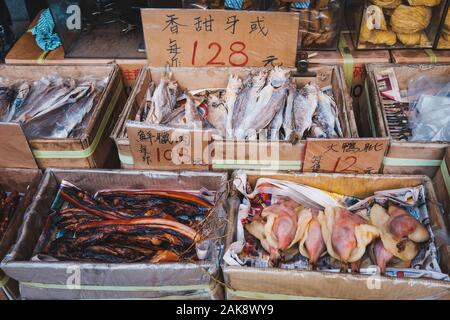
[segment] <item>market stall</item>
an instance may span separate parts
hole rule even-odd
[[[124,2],[108,1],[49,1],[49,9],[42,11],[12,48],[0,70],[0,299],[174,299],[178,300],[267,299],[450,299],[450,153],[450,52],[446,47],[450,0],[370,0],[170,1]]]

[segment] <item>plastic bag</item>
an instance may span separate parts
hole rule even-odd
[[[412,131],[412,141],[450,141],[450,83],[447,77],[438,77],[420,76],[410,80],[408,86],[408,98],[410,103],[411,111],[409,117],[409,124]]]

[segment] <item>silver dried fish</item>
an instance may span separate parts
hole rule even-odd
[[[285,111],[284,114],[282,126],[284,130],[285,135],[284,140],[290,140],[295,129],[294,117],[293,115],[294,105],[294,101],[297,94],[297,88],[295,82],[291,83],[290,84],[288,90],[288,94]]]
[[[223,139],[226,137],[226,128],[227,110],[224,102],[220,97],[222,92],[216,92],[218,93],[208,95],[206,99],[207,109],[207,120],[211,125],[217,129]]]
[[[227,138],[233,138],[233,127],[232,122],[235,103],[239,92],[242,86],[242,81],[239,77],[234,75],[230,75],[225,95],[225,101],[227,109],[227,114],[226,125],[225,125],[227,133]]]
[[[170,81],[172,74],[168,73],[163,75],[160,82],[156,88],[152,97],[150,109],[146,119],[146,122],[159,124],[163,122],[166,117],[170,115],[175,108],[178,92],[178,85],[176,81]]]
[[[7,118],[10,111],[11,103],[12,105],[15,94],[14,90],[8,87],[0,87],[0,121],[2,122],[6,122],[6,118]]]
[[[317,86],[313,84],[308,84],[300,90],[294,100],[294,104],[293,108],[295,125],[295,131],[298,139],[302,140],[306,131],[311,127],[312,123],[313,116],[318,104],[318,92],[319,90]]]
[[[288,88],[288,83],[289,71],[286,71],[276,66],[270,73],[266,86],[261,90],[257,101],[255,105],[255,108],[246,115],[239,129],[237,130],[236,135],[237,139],[243,139],[248,135],[248,131],[251,129],[255,130],[256,132],[269,126],[269,125],[277,113],[284,107],[286,99],[286,95]]]
[[[328,138],[337,137],[343,137],[342,132],[337,114],[337,107],[333,99],[327,95],[322,92],[319,92],[318,97],[318,105],[314,121],[325,133]]]
[[[265,85],[267,78],[267,70],[261,70],[258,72],[250,75],[246,82],[246,86],[241,91],[238,96],[235,105],[235,109],[233,113],[232,127],[233,131],[233,135],[237,138],[242,136],[245,132],[237,133],[238,130],[241,130],[241,126],[243,121],[245,117],[253,112],[261,90],[262,90]]]

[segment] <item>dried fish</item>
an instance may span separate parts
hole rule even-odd
[[[8,114],[6,118],[5,117],[5,122],[10,122],[13,118],[17,111],[18,110],[22,107],[26,99],[29,94],[31,89],[30,85],[26,82],[24,82],[19,86],[17,95],[14,100],[11,106]]]
[[[197,128],[201,129],[202,128],[203,118],[200,114],[195,104],[194,99],[189,93],[185,93],[184,97],[185,97],[186,100],[185,105],[185,112],[186,126],[189,128]]]
[[[222,91],[215,94],[211,94],[207,96],[207,113],[206,118],[209,123],[218,130],[222,138],[226,138],[226,126],[225,128],[227,117],[227,109],[224,101],[220,98]]]
[[[294,82],[289,85],[286,106],[283,118],[283,121],[282,126],[284,130],[285,135],[284,139],[286,140],[290,140],[295,129],[294,117],[293,114],[294,106],[294,102],[297,92],[297,88],[295,82]]]
[[[237,137],[243,134],[236,134],[236,131],[240,129],[241,124],[243,120],[247,115],[252,113],[254,109],[256,103],[260,92],[265,85],[267,77],[267,70],[262,70],[255,74],[250,74],[250,76],[245,82],[245,87],[239,93],[235,103],[233,114],[232,125],[233,135]]]
[[[242,81],[239,77],[234,75],[230,75],[226,91],[225,98],[228,113],[227,116],[226,124],[227,138],[233,138],[233,127],[232,123],[233,115],[235,104],[238,94],[241,89],[242,85]]]
[[[319,91],[318,96],[318,106],[316,111],[316,115],[314,121],[317,125],[319,127],[324,131],[328,138],[335,137],[341,137],[343,136],[338,117],[337,116],[337,107],[335,103],[332,98],[325,94]]]
[[[295,125],[295,131],[298,139],[302,139],[306,131],[311,127],[312,123],[312,119],[317,107],[318,103],[318,93],[319,89],[316,85],[312,84],[308,84],[296,95],[293,108]]]
[[[7,118],[10,111],[10,108],[13,101],[16,92],[8,87],[0,87],[0,121],[4,122]]]
[[[165,117],[169,116],[174,109],[176,104],[178,91],[178,86],[176,82],[171,80],[172,75],[169,71],[169,73],[164,74],[154,92],[151,102],[151,106],[147,117],[146,122],[158,124],[164,122]]]
[[[286,108],[281,108],[275,116],[271,123],[269,127],[270,136],[270,140],[274,140],[276,141],[280,140],[280,131],[283,121],[283,115],[285,110],[284,109]]]
[[[256,103],[254,110],[245,117],[239,129],[236,133],[237,139],[242,139],[248,136],[248,130],[255,130],[256,132],[267,127],[273,119],[280,109],[284,107],[286,100],[287,93],[289,85],[288,82],[289,71],[286,71],[278,67],[277,67],[271,71],[266,85],[260,92],[259,97]]]
[[[16,114],[13,120],[14,122],[25,123],[29,122],[37,117],[59,108],[72,98],[76,98],[79,93],[84,89],[76,89],[76,81],[73,79],[66,79],[58,78],[54,83],[51,79],[43,80],[44,82],[49,81],[47,89],[43,94],[39,95],[36,100],[31,99],[31,97],[27,100],[22,113]],[[72,95],[72,90],[76,90]]]

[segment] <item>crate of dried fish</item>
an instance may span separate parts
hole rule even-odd
[[[227,244],[222,264],[228,299],[257,298],[299,299],[304,298],[363,299],[450,299],[449,259],[450,255],[443,218],[437,204],[431,180],[425,176],[302,174],[263,173],[236,171],[233,179],[234,189],[228,203],[234,220],[230,221],[227,236]]]
[[[368,75],[367,79],[366,106],[372,120],[370,124],[374,136],[391,138],[390,147],[384,160],[383,173],[404,174],[425,174],[432,178],[441,164],[446,149],[449,145],[450,139],[450,101],[448,97],[450,90],[450,66],[445,64],[425,65],[367,64]]]
[[[356,48],[370,50],[374,49],[413,48],[432,48],[439,31],[440,22],[445,10],[447,0],[351,0],[346,2],[346,20]]]
[[[4,130],[22,131],[25,135],[37,164],[42,168],[51,167],[77,167],[81,168],[100,167],[108,160],[108,156],[114,145],[109,136],[113,126],[126,101],[122,83],[117,65],[63,66],[65,65],[49,66],[1,65],[0,70],[0,127]],[[18,153],[16,159],[7,167],[18,167],[22,158]],[[15,132],[11,137],[11,141],[14,146]],[[5,154],[11,150],[0,149]]]
[[[37,190],[42,175],[39,169],[22,169],[0,168],[0,259],[3,258],[15,241],[20,227],[22,223],[24,212],[31,203],[34,195]],[[8,299],[17,299],[19,296],[18,283],[7,276],[0,270],[0,295],[2,290]]]
[[[444,217],[446,220],[449,231],[450,229],[450,173],[449,175],[450,169],[450,148],[447,148],[444,158],[440,166],[433,179],[434,185],[435,183],[437,197],[441,206]]]
[[[213,173],[130,171],[48,169],[33,202],[25,214],[24,222],[15,244],[2,262],[1,267],[8,276],[19,281],[21,297],[25,299],[87,299],[126,298],[162,298],[207,299],[220,298],[222,294],[219,273],[219,258],[222,252],[222,242],[227,220],[227,213],[224,207],[226,198],[227,174]]]
[[[244,68],[148,68],[144,69],[112,135],[117,144],[122,166],[126,168],[181,169],[187,166],[191,169],[230,169],[248,167],[265,169],[300,170],[307,137],[327,138],[352,137],[357,132],[349,102],[341,68],[336,66],[322,66],[311,70],[309,76],[297,75],[295,70],[276,67],[272,69]],[[186,163],[175,162],[176,147],[187,142],[197,143]],[[194,158],[200,144],[200,159]]]

